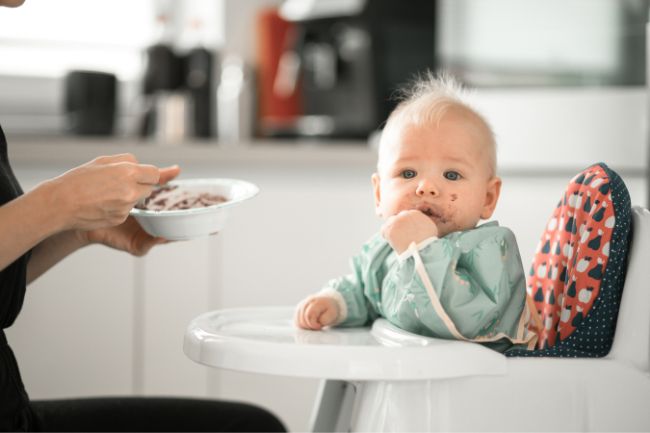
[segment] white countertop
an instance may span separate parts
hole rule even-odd
[[[267,166],[271,165],[321,167],[357,167],[373,171],[376,163],[376,151],[364,140],[255,140],[247,143],[225,144],[213,140],[191,141],[174,144],[166,144],[134,138],[59,136],[52,137],[20,136],[8,137],[10,159],[13,166],[28,167],[50,166],[71,167],[81,164],[101,155],[124,153],[133,153],[141,162],[162,165],[180,164],[184,166],[193,165],[231,164],[238,165]],[[584,161],[564,160],[558,156],[558,162],[540,161],[525,156],[526,151],[519,151],[517,155],[499,156],[499,171],[502,176],[523,176],[527,177],[559,175],[564,176],[571,175],[596,162],[605,162],[622,175],[628,177],[644,177],[647,171],[645,158],[628,158],[624,160],[606,161],[585,156]]]
[[[53,138],[17,136],[8,138],[10,160],[16,165],[59,164],[80,164],[101,155],[124,153],[133,153],[140,162],[158,164],[208,164],[212,162],[257,164],[280,163],[296,164],[300,163],[326,165],[335,164],[346,164],[375,166],[376,158],[375,151],[364,141],[259,140],[251,143],[231,144],[221,144],[214,141],[191,141],[175,144],[162,144],[155,141],[123,138],[95,138],[58,136]]]

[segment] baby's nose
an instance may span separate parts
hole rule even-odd
[[[437,196],[439,193],[438,189],[434,183],[424,180],[418,184],[416,192],[417,196]]]

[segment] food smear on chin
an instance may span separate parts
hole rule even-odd
[[[449,222],[448,218],[446,218],[442,212],[432,207],[426,206],[420,206],[416,209],[418,210],[430,218],[440,223],[445,224]]]
[[[179,188],[179,185],[167,185],[153,191],[151,195],[135,206],[137,209],[157,211],[183,210],[195,208],[202,208],[226,202],[228,199],[221,195],[193,190]]]

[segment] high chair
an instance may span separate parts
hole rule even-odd
[[[370,328],[336,328],[319,331],[297,330],[292,323],[294,307],[256,308],[214,311],[200,316],[190,323],[185,336],[184,351],[192,360],[209,366],[250,372],[323,379],[311,422],[311,431],[611,431],[650,430],[650,325],[650,210],[634,206],[631,210],[632,234],[629,252],[620,262],[623,272],[615,293],[603,288],[600,293],[611,295],[618,306],[617,296],[624,281],[618,316],[583,292],[576,294],[576,304],[570,304],[572,272],[585,272],[603,258],[594,258],[589,267],[570,260],[564,265],[575,270],[554,272],[551,266],[535,274],[555,280],[562,274],[565,282],[535,298],[538,280],[529,278],[529,293],[536,302],[535,313],[542,316],[540,321],[531,324],[541,336],[540,357],[508,357],[478,344],[424,337],[398,329],[383,319],[376,320]],[[591,339],[601,331],[583,326],[600,311],[610,311],[596,326],[606,327],[608,318],[616,326],[612,346]],[[587,246],[600,232],[585,224],[567,228],[579,238],[568,242],[578,249],[578,241]],[[544,302],[560,294],[564,299],[556,309],[545,309]],[[559,356],[601,356],[603,348],[610,351],[606,356],[595,358],[571,358]],[[607,256],[617,254],[607,245],[600,249]],[[581,206],[593,195],[582,190]],[[568,305],[585,315],[578,320],[576,311],[566,312]],[[575,198],[570,196],[566,204],[577,209]],[[565,330],[566,326],[574,328],[573,336]],[[543,241],[539,252],[548,251]],[[587,292],[595,293],[593,286]]]

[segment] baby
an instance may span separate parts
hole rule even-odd
[[[296,311],[296,324],[301,328],[317,330],[327,326],[362,326],[381,316],[402,329],[425,336],[478,342],[503,352],[512,346],[534,348],[535,334],[527,330],[529,314],[526,304],[525,277],[515,238],[512,232],[493,221],[476,226],[480,220],[490,218],[497,204],[502,181],[496,174],[496,144],[491,128],[481,116],[464,102],[461,87],[450,77],[427,74],[405,92],[403,100],[389,116],[380,140],[377,171],[371,178],[377,215],[385,220],[381,230],[362,247],[361,253],[352,259],[353,273],[329,282],[324,289],[302,301]]]

